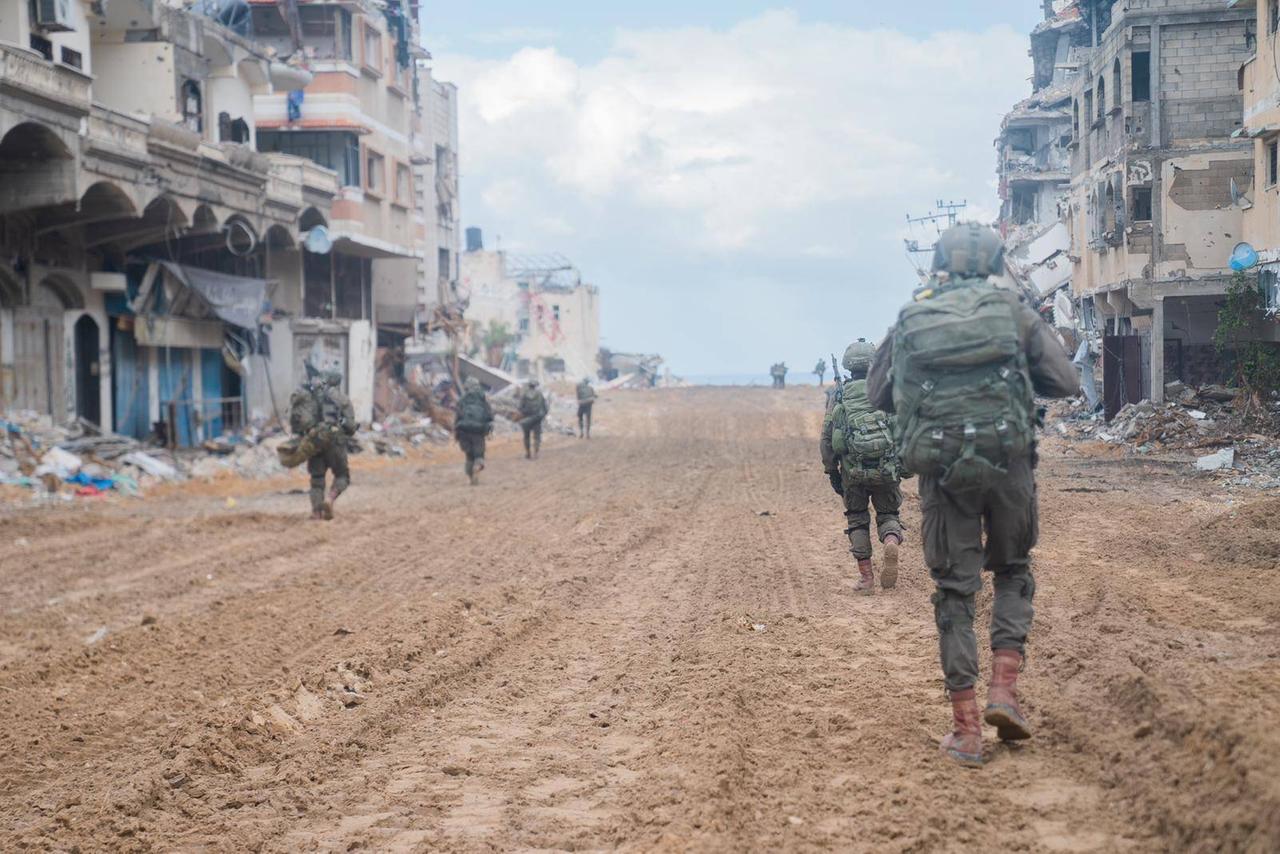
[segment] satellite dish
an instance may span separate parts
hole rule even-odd
[[[319,225],[314,227],[308,232],[304,242],[304,246],[306,250],[314,254],[326,254],[332,249],[332,240],[325,226]]]
[[[1253,204],[1249,198],[1240,190],[1234,177],[1230,179],[1230,191],[1233,204],[1241,209],[1248,210],[1252,208]]]
[[[1235,246],[1228,263],[1233,271],[1242,272],[1256,266],[1260,259],[1257,252],[1248,242],[1241,242]]]

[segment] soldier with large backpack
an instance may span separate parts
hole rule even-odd
[[[1015,292],[997,287],[988,279],[1003,271],[1003,242],[990,227],[965,223],[948,230],[939,238],[933,264],[935,277],[905,308],[874,359],[867,382],[871,404],[896,414],[896,438],[905,468],[919,476],[924,556],[936,586],[933,598],[945,682],[952,704],[954,730],[941,741],[942,752],[963,765],[979,766],[983,763],[981,722],[976,697],[979,663],[974,627],[975,599],[984,569],[992,573],[994,590],[990,631],[992,671],[984,717],[1004,741],[1030,738],[1030,727],[1018,704],[1016,684],[1033,618],[1034,579],[1030,554],[1039,533],[1034,474],[1036,413],[1033,396],[1066,397],[1078,392],[1078,373],[1050,328]]]
[[[464,470],[472,486],[478,485],[480,472],[485,468],[486,437],[493,431],[494,418],[491,406],[480,382],[473,377],[467,379],[464,385],[464,392],[457,405],[454,434],[466,458]]]
[[[537,381],[531,379],[521,393],[518,402],[518,410],[521,417],[520,424],[523,434],[523,441],[527,459],[534,460],[540,451],[542,436],[543,422],[549,410],[548,401],[540,389]]]
[[[820,447],[823,464],[834,491],[843,498],[847,523],[846,533],[860,574],[854,591],[869,595],[874,592],[873,549],[870,532],[871,518],[869,507],[875,508],[877,535],[886,552],[880,582],[885,590],[896,586],[900,545],[903,541],[903,528],[899,516],[902,501],[898,456],[894,438],[892,417],[872,406],[866,394],[866,376],[876,349],[862,338],[847,347],[842,363],[850,377],[842,384],[837,370],[837,392],[829,396],[829,408],[824,423]]]
[[[285,446],[281,447],[281,459],[287,465],[306,462],[311,481],[310,496],[313,520],[333,520],[336,500],[348,488],[350,480],[346,440],[355,433],[357,424],[351,402],[340,389],[342,374],[337,371],[329,371],[307,380],[290,398],[290,427],[296,438],[290,445],[290,459],[286,459]],[[333,472],[332,484],[326,497],[326,476],[329,471]]]

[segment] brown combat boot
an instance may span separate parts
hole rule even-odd
[[[983,717],[987,723],[997,728],[999,738],[1003,741],[1025,740],[1032,737],[1029,725],[1020,709],[1016,693],[1016,683],[1023,659],[1022,654],[1015,650],[1003,649],[993,651],[992,662],[992,678],[989,686],[988,701]]]
[[[898,574],[899,554],[899,548],[901,544],[901,538],[896,534],[889,534],[883,539],[884,551],[884,560],[881,578],[881,585],[883,589],[893,589],[896,584]]]
[[[953,712],[953,731],[943,738],[940,748],[943,753],[964,767],[983,767],[981,726],[976,698],[976,691],[971,688],[961,691],[954,691],[950,693]]]
[[[854,592],[866,595],[871,595],[874,591],[874,576],[871,559],[860,559],[858,562],[858,568],[860,576],[859,580],[854,587]]]

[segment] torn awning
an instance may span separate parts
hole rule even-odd
[[[269,280],[237,276],[184,265],[168,261],[160,261],[166,271],[185,286],[196,293],[207,303],[214,314],[223,321],[245,329],[257,329],[267,308],[267,288]]]

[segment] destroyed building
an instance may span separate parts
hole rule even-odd
[[[1070,204],[1067,214],[1073,264],[1071,288],[1079,304],[1084,328],[1103,335],[1104,397],[1108,413],[1143,399],[1162,401],[1166,382],[1176,379],[1192,384],[1222,380],[1225,370],[1212,340],[1217,323],[1217,303],[1230,282],[1229,256],[1243,233],[1243,196],[1252,193],[1254,170],[1252,143],[1238,139],[1243,120],[1240,90],[1240,70],[1258,46],[1254,11],[1218,2],[1175,0],[1116,3],[1094,1],[1076,3],[1089,34],[1089,46],[1074,49],[1078,69],[1071,84],[1072,144]]]
[[[157,423],[187,444],[210,438],[253,419],[280,416],[308,358],[341,368],[361,419],[371,413],[375,349],[381,331],[407,339],[419,333],[417,320],[441,299],[440,281],[456,281],[456,104],[452,87],[433,81],[418,39],[417,6],[366,3],[250,4],[234,0],[182,4],[144,1],[44,3],[0,0],[0,407],[34,411],[60,422],[77,416],[108,430],[145,438]]]
[[[466,313],[472,352],[480,354],[491,364],[522,378],[548,379],[594,377],[599,373],[598,355],[600,346],[600,303],[598,287],[584,283],[578,270],[568,259],[557,255],[529,255],[484,249],[482,235],[478,229],[468,229],[468,246],[461,260],[461,289],[468,302]]]
[[[996,144],[1001,211],[999,225],[1006,242],[1007,270],[1025,290],[1040,298],[1049,298],[1069,284],[1071,275],[1070,242],[1065,217],[1070,188],[1072,139],[1071,91],[1078,49],[1090,44],[1089,29],[1076,3],[1046,3],[1046,20],[1031,33],[1031,51],[1034,69],[1032,96],[1016,105],[1004,118]],[[1058,320],[1069,324],[1070,316]]]
[[[1238,133],[1252,145],[1255,178],[1253,191],[1240,200],[1244,211],[1243,238],[1258,255],[1257,273],[1268,313],[1273,318],[1280,314],[1280,76],[1272,59],[1280,48],[1280,4],[1255,0],[1239,0],[1235,6],[1256,14],[1255,27],[1259,42],[1257,53],[1245,62],[1242,73],[1243,103],[1243,125]],[[1280,327],[1272,324],[1258,330],[1259,336],[1273,342],[1280,341]],[[1244,266],[1251,260],[1246,256]]]

